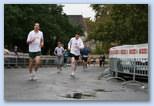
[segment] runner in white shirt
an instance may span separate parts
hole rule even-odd
[[[37,80],[36,73],[40,64],[40,61],[41,49],[44,45],[43,34],[39,29],[40,29],[40,27],[39,23],[35,23],[34,28],[34,30],[30,31],[27,38],[27,42],[29,46],[29,58],[30,56],[29,61],[29,70],[30,76],[29,80],[36,80],[36,78]],[[33,69],[34,67],[34,71],[32,71]],[[34,62],[34,66],[33,64]]]
[[[76,37],[71,38],[71,39],[68,44],[68,50],[70,50],[71,62],[71,67],[72,71],[71,75],[73,78],[77,67],[77,62],[79,59],[80,53],[80,49],[84,48],[83,41],[81,39],[79,34],[78,33],[74,36]]]
[[[54,53],[57,57],[57,69],[58,69],[60,70],[56,73],[60,73],[62,70],[63,59],[65,58],[63,58],[64,52],[64,48],[63,48],[61,43],[59,42],[58,41],[58,46],[55,48]]]

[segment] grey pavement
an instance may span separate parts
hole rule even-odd
[[[49,68],[40,68],[38,73],[37,74],[39,79],[36,81],[28,81],[28,69],[24,68],[12,69],[5,69],[4,72],[4,99],[7,101],[35,101],[42,100],[40,101],[57,100],[89,100],[118,101],[148,101],[150,96],[149,95],[149,90],[148,88],[144,89],[138,86],[132,85],[123,87],[121,84],[123,82],[116,80],[112,80],[108,81],[107,82],[105,78],[102,78],[98,81],[98,76],[105,70],[102,68],[90,66],[88,70],[84,71],[83,72],[82,67],[78,67],[76,74],[76,78],[71,78],[70,75],[70,67],[63,68],[63,71],[59,74],[57,73],[57,69],[53,67]]]

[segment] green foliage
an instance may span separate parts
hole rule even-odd
[[[28,50],[28,46],[26,43],[27,36],[29,32],[29,31],[33,30],[33,27],[35,22],[39,22],[40,24],[41,29],[43,32],[45,41],[45,45],[43,49],[43,54],[47,54],[49,50],[52,53],[56,45],[57,40],[58,41],[60,41],[66,45],[67,45],[68,41],[77,31],[82,32],[81,28],[80,28],[77,26],[72,26],[69,22],[67,15],[63,13],[62,6],[63,5],[49,4],[6,4],[4,6],[4,31],[5,35],[4,39],[5,45],[6,47],[7,45],[8,49],[12,49],[14,45],[17,45],[18,46],[20,51],[23,52],[27,52]]]
[[[94,49],[93,54],[102,54],[103,52],[103,50],[100,45],[96,44],[96,48]]]
[[[112,46],[124,44],[130,44],[147,43],[148,41],[148,5],[146,4],[137,4],[139,5],[131,4],[125,4],[107,5],[98,4],[94,4],[90,6],[96,11],[96,20],[94,25],[91,31],[89,31],[89,39],[95,39],[95,41],[99,41],[106,45],[106,46],[102,48],[106,53],[108,52],[108,48],[109,48]]]

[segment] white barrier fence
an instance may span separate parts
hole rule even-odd
[[[116,72],[122,74],[128,74],[133,75],[134,73],[134,69],[135,71],[135,75],[148,77],[148,62],[147,58],[138,58],[130,59],[132,58],[127,59],[111,58],[110,59],[110,69],[112,72]]]
[[[113,77],[118,78],[119,73],[120,74],[126,75],[130,76],[129,75],[133,76],[133,80],[134,82],[137,76],[138,76],[142,78],[142,77],[144,78],[148,78],[149,73],[148,66],[148,44],[139,44],[137,45],[129,45],[117,46],[112,48],[111,47],[109,52],[110,67],[110,71],[114,73],[115,76]]]

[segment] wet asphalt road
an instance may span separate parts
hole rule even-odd
[[[76,78],[75,79],[70,77],[70,67],[63,68],[63,71],[59,74],[57,73],[57,69],[53,67],[49,68],[40,68],[38,73],[37,74],[39,79],[36,81],[28,81],[28,69],[24,68],[12,69],[5,69],[4,72],[4,99],[7,101],[35,101],[42,100],[40,101],[61,100],[89,100],[118,101],[148,101],[150,96],[149,97],[149,92],[148,88],[144,89],[138,86],[133,85],[125,86],[126,87],[121,86],[121,81],[114,80],[106,81],[106,78],[102,78],[98,81],[98,76],[100,76],[104,69],[98,67],[90,66],[87,71],[82,71],[82,67],[78,67],[76,74]],[[144,83],[148,85],[146,82]],[[74,94],[79,94],[77,95]]]

